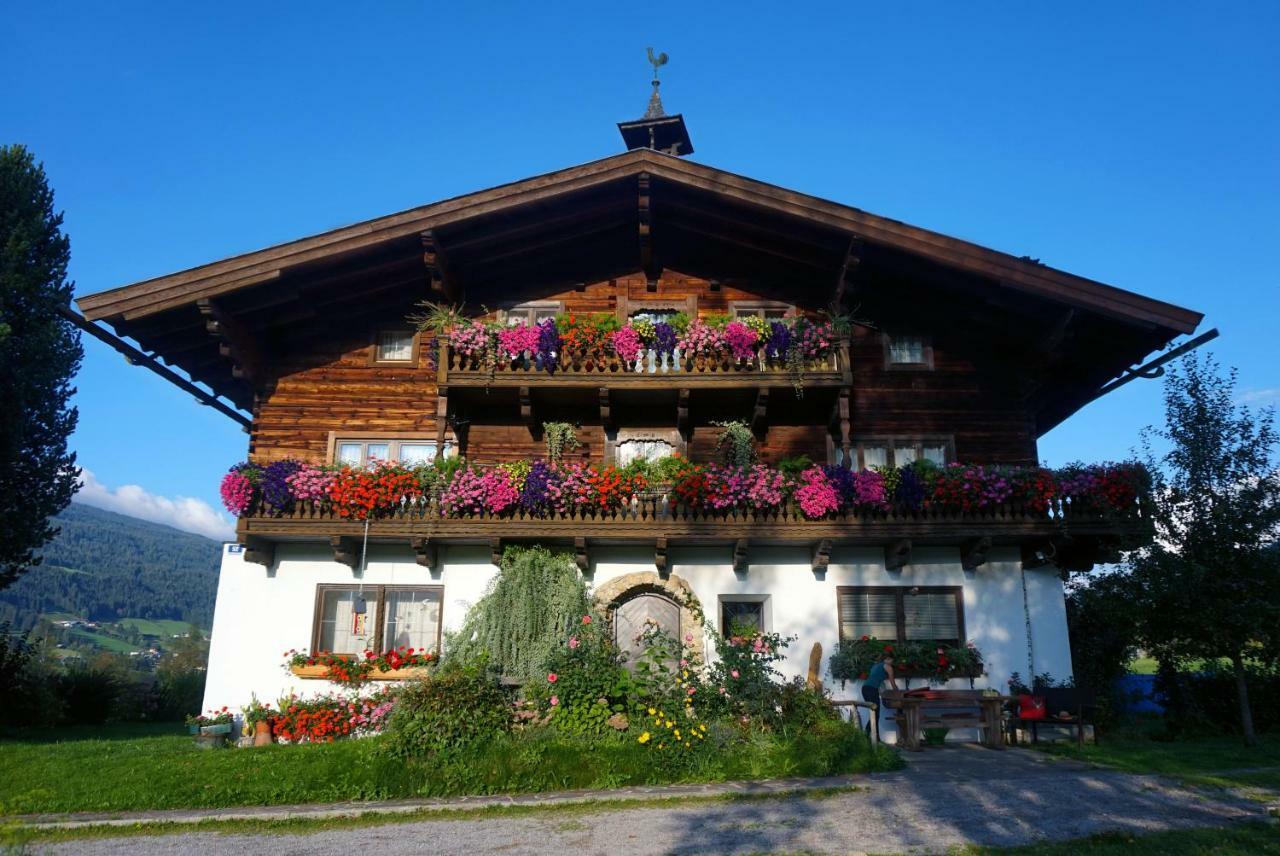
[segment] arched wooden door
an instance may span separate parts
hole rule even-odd
[[[645,647],[637,639],[645,630],[646,622],[653,622],[673,639],[680,640],[680,609],[677,603],[669,597],[653,591],[642,591],[624,597],[614,611],[613,620],[615,639],[619,649],[628,654],[628,663],[634,663]]]

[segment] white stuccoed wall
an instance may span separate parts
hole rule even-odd
[[[767,595],[766,619],[771,631],[797,637],[781,667],[786,676],[805,676],[812,643],[823,644],[823,666],[837,639],[836,586],[963,585],[966,633],[986,657],[987,672],[975,685],[1003,689],[1011,672],[1028,673],[1027,636],[1021,576],[1025,573],[1036,673],[1049,672],[1057,679],[1072,675],[1062,584],[1054,568],[1021,571],[1016,548],[994,548],[987,563],[968,575],[961,568],[957,548],[916,548],[910,565],[897,574],[884,570],[882,549],[835,547],[823,579],[811,572],[806,548],[760,547],[750,550],[748,572],[740,577],[733,572],[729,548],[692,547],[669,550],[670,570],[687,580],[702,603],[710,624],[718,623],[720,595]],[[244,561],[232,544],[224,548],[212,637],[204,707],[241,706],[253,696],[268,702],[287,694],[314,695],[333,688],[325,682],[297,679],[283,668],[284,651],[309,647],[317,583],[345,584],[358,581],[350,569],[333,561],[327,545],[284,544],[277,546],[274,570]],[[441,547],[438,575],[416,564],[408,547],[370,546],[365,584],[444,585],[443,619],[445,632],[458,629],[469,606],[480,597],[497,572],[484,547]],[[651,548],[601,547],[592,549],[592,581],[597,584],[624,574],[653,571]],[[825,677],[836,698],[858,698],[856,686],[841,687]],[[951,683],[955,688],[968,688],[966,680]]]

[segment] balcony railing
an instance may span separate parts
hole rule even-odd
[[[1138,535],[1150,529],[1140,504],[1125,514],[1078,509],[1068,500],[1054,499],[1045,512],[1009,503],[974,512],[893,509],[884,511],[856,510],[817,520],[809,519],[791,504],[774,511],[741,511],[718,513],[692,509],[670,501],[666,495],[646,494],[612,511],[578,512],[540,516],[520,510],[500,515],[445,517],[436,498],[407,502],[369,522],[370,538],[382,541],[418,536],[458,542],[482,542],[492,539],[560,539],[589,538],[605,542],[651,541],[657,537],[692,542],[721,543],[745,539],[755,543],[800,543],[826,539],[839,543],[883,544],[896,539],[910,539],[919,543],[955,543],[967,538],[991,537],[992,543],[1015,543],[1058,535],[1077,537]],[[365,521],[340,515],[328,504],[297,502],[291,510],[277,515],[250,514],[239,519],[238,534],[277,540],[306,540],[331,535],[362,535]]]
[[[794,365],[769,357],[762,349],[751,359],[736,360],[728,356],[690,356],[679,353],[661,354],[651,348],[634,361],[624,361],[610,349],[560,354],[552,367],[534,353],[513,359],[503,358],[490,367],[479,358],[455,353],[442,338],[438,358],[438,383],[442,386],[516,386],[545,385],[691,387],[728,385],[829,387],[848,386],[852,379],[848,339],[840,340],[825,359]]]

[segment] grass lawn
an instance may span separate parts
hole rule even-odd
[[[1258,823],[1222,828],[1207,828],[1173,831],[1148,835],[1134,835],[1126,833],[1109,833],[1082,839],[1012,848],[971,847],[953,851],[953,856],[988,856],[1022,854],[1029,856],[1120,856],[1130,854],[1160,854],[1170,856],[1253,856],[1257,854],[1280,854],[1280,827],[1273,823]]]
[[[182,635],[187,633],[191,626],[189,622],[175,620],[159,619],[155,620],[136,618],[123,618],[117,622],[121,627],[133,628],[145,635],[155,636],[168,639],[175,635]]]
[[[1280,791],[1280,734],[1260,735],[1260,745],[1252,749],[1245,748],[1238,736],[1215,736],[1166,742],[1151,740],[1151,728],[1135,726],[1103,734],[1103,743],[1078,748],[1073,744],[1038,744],[1037,748],[1056,755],[1103,764],[1129,772],[1162,774],[1178,778],[1191,784],[1224,787],[1256,787]]]
[[[892,769],[902,765],[895,751],[883,747],[874,753],[857,727],[841,725],[836,733],[785,738],[761,734],[720,751],[703,753],[689,770],[673,774],[662,767],[663,755],[628,738],[588,741],[548,733],[513,735],[456,755],[410,764],[380,753],[380,738],[341,741],[331,744],[268,747],[259,749],[200,751],[180,726],[117,726],[32,733],[0,740],[0,815],[47,812],[110,811],[276,804],[524,792],[699,781],[830,775]]]

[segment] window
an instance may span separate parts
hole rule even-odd
[[[768,301],[756,301],[752,302],[736,301],[730,304],[731,315],[736,319],[748,317],[759,317],[769,321],[780,320],[794,314],[794,307],[784,303]]]
[[[327,651],[339,654],[358,655],[367,650],[382,652],[403,646],[428,651],[438,650],[440,642],[443,586],[426,586],[320,585],[317,589],[312,651]]]
[[[330,458],[333,463],[355,467],[366,466],[376,461],[396,461],[407,466],[425,465],[434,461],[437,456],[437,443],[433,435],[413,434],[405,436],[367,434],[343,435],[330,432]],[[447,439],[444,445],[444,457],[450,457],[455,454],[454,443]]]
[[[928,338],[920,334],[890,333],[884,335],[885,363],[887,369],[933,369],[933,350]]]
[[[554,318],[563,312],[563,304],[559,301],[534,301],[516,305],[505,311],[505,323],[510,326],[522,321],[531,327],[545,320]]]
[[[418,358],[417,347],[417,338],[414,332],[410,330],[381,330],[376,333],[373,358],[374,363],[389,363],[416,364]]]
[[[720,628],[723,636],[728,637],[735,631],[749,630],[753,632],[767,632],[768,626],[766,616],[767,596],[759,595],[721,596],[721,615]]]
[[[870,437],[854,440],[855,462],[859,469],[870,469],[876,467],[901,467],[921,459],[930,461],[939,466],[944,466],[954,459],[952,438],[948,437]]]
[[[652,462],[673,455],[677,450],[673,443],[667,440],[654,438],[650,439],[636,438],[617,441],[615,452],[614,462],[618,467],[623,467],[637,460]]]
[[[841,640],[856,640],[865,635],[887,641],[935,640],[960,645],[964,640],[962,587],[842,587],[837,588],[839,632]]]

